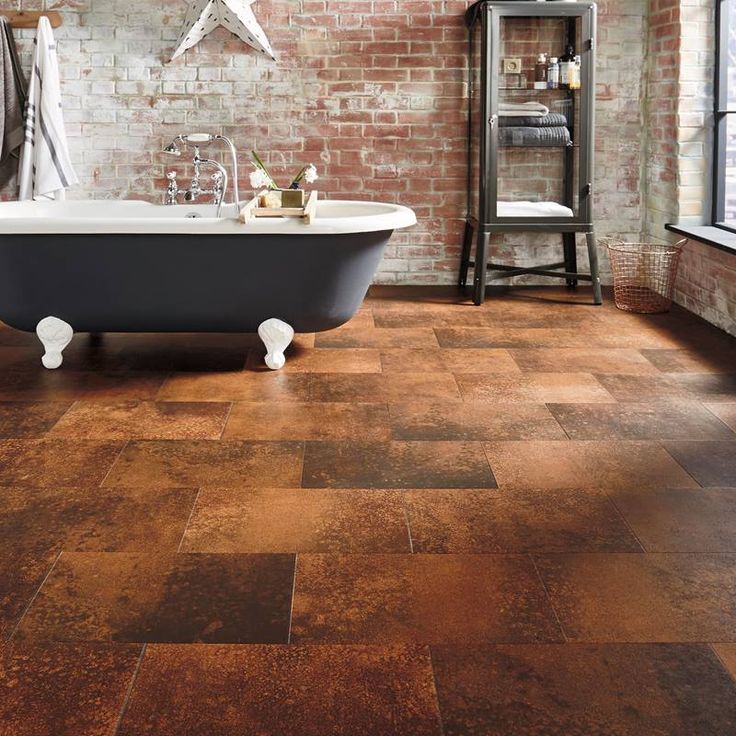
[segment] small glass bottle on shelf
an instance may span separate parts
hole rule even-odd
[[[539,53],[535,67],[535,74],[534,89],[546,89],[548,85],[547,76],[548,78],[548,70],[546,53]]]
[[[559,76],[559,87],[563,89],[570,89],[570,81],[575,63],[574,47],[568,43],[565,53],[560,57],[559,62],[560,69]]]
[[[559,86],[559,65],[557,57],[551,57],[549,61],[548,74],[548,80],[547,85],[548,89],[557,89]]]
[[[569,88],[576,90],[581,88],[581,56],[577,55],[576,54],[573,66],[569,84]]]

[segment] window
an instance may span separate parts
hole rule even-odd
[[[736,232],[736,0],[718,0],[716,5],[717,41],[716,73],[715,86],[714,173],[713,222],[716,226]]]

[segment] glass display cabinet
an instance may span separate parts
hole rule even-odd
[[[601,304],[601,291],[592,215],[594,131],[596,9],[594,3],[565,0],[479,0],[466,11],[466,22],[469,32],[469,56],[468,203],[459,282],[464,288],[470,268],[474,268],[473,295],[476,305],[484,301],[487,280],[529,274],[564,278],[569,286],[576,286],[579,280],[592,282],[595,304]],[[561,237],[562,261],[532,267],[495,263],[489,249],[502,240],[506,251],[513,252],[514,233],[558,233]],[[591,273],[578,273],[576,234],[586,235]]]

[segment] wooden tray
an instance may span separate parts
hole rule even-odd
[[[317,195],[317,191],[313,190],[309,194],[304,207],[295,208],[273,207],[263,207],[259,206],[259,202],[260,194],[244,205],[240,212],[240,219],[241,223],[247,223],[251,221],[255,218],[268,217],[295,217],[302,218],[305,224],[311,224],[316,217]]]

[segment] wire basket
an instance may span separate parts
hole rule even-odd
[[[688,239],[684,239],[674,244],[630,243],[614,240],[605,241],[609,253],[614,285],[614,298],[616,307],[625,311],[648,314],[666,312],[670,310],[676,276],[682,249]]]

